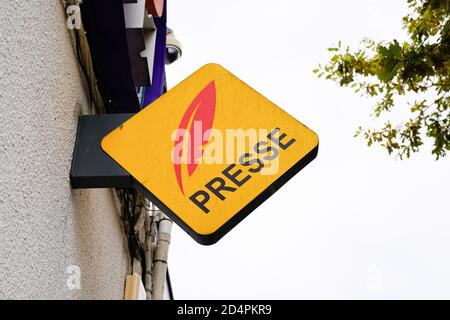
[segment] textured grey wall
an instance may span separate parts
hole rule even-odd
[[[65,16],[59,0],[37,0],[31,1],[13,0],[0,2],[0,298],[35,298],[39,299],[56,298],[121,298],[126,267],[126,256],[117,213],[110,190],[95,190],[71,191],[68,178],[78,115],[86,107],[86,95],[68,32],[65,28]],[[65,283],[70,275],[65,272],[70,265],[78,265],[81,271],[81,290],[70,290]]]

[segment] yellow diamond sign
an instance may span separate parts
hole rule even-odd
[[[207,64],[105,137],[102,141],[102,149],[125,169],[136,181],[146,195],[164,212],[201,244],[215,243],[306,165],[316,157],[318,150],[318,138],[315,133],[219,65]]]

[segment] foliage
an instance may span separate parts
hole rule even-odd
[[[362,40],[363,48],[352,52],[349,47],[343,48],[340,41],[337,46],[327,49],[334,54],[328,63],[314,70],[317,75],[336,82],[345,87],[350,87],[364,95],[377,98],[377,103],[374,108],[374,116],[378,118],[396,108],[402,108],[398,101],[402,95],[409,101],[409,118],[395,125],[388,120],[381,129],[369,130],[360,127],[354,136],[363,136],[370,147],[375,142],[386,148],[389,154],[395,153],[402,159],[418,151],[424,143],[429,141],[432,145],[432,154],[438,159],[445,156],[450,149],[450,116],[449,112],[450,92],[450,0],[407,0],[411,13],[403,18],[403,24],[409,35],[409,40],[400,44],[396,39],[389,42],[377,42],[367,39]]]

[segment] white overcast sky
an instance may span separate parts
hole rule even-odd
[[[379,148],[367,148],[363,141],[353,138],[354,130],[361,124],[376,125],[369,117],[373,102],[327,81],[316,79],[311,70],[329,57],[326,48],[340,40],[355,47],[364,36],[379,40],[396,38],[404,40],[405,34],[401,27],[401,19],[407,11],[406,0],[277,1],[257,0],[169,0],[168,20],[183,46],[183,58],[168,68],[168,83],[171,88],[205,63],[214,62],[221,64],[296,118],[318,133],[320,139],[319,156],[214,246],[200,246],[179,228],[174,227],[169,264],[176,299],[202,299],[235,298],[239,299],[366,298],[450,298],[450,214],[449,203],[450,159],[435,162],[428,149],[406,161],[395,160]]]

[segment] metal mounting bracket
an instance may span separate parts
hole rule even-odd
[[[134,115],[135,114],[105,114],[103,115],[86,115],[80,116],[77,131],[70,173],[70,180],[72,188],[76,189],[87,188],[129,188],[134,187],[133,178],[118,164],[107,154],[102,149],[100,144],[103,137]]]

